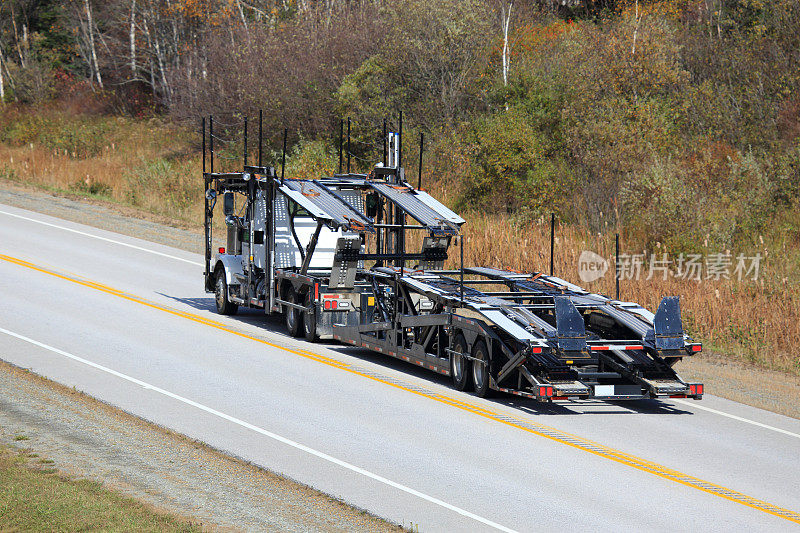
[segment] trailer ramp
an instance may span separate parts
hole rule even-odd
[[[425,227],[433,234],[444,235],[458,235],[460,226],[466,221],[457,215],[425,193],[406,185],[396,185],[381,181],[367,181],[367,185],[389,201],[399,207]]]
[[[370,219],[348,202],[341,196],[327,187],[317,180],[310,180],[294,179],[284,181],[278,188],[278,190],[303,208],[315,219],[324,221],[329,225],[337,229],[342,227],[345,231],[358,232],[374,232],[375,230]]]

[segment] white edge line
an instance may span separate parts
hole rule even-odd
[[[683,400],[677,399],[672,399],[671,401],[716,414],[736,420],[756,426],[774,431],[797,438],[800,438],[800,434],[758,422],[711,408],[707,407]]]
[[[203,263],[201,263],[172,255],[160,252],[150,249],[111,239],[97,235],[54,224],[12,213],[6,211],[0,210],[0,214],[4,214],[13,217],[74,233],[130,248],[168,258],[180,261],[194,265],[203,266]]]
[[[487,519],[401,484],[393,481],[309,447],[271,432],[249,423],[196,402],[106,367],[0,327],[0,332],[26,342],[76,361],[130,382],[188,405],[265,436],[339,466],[437,505],[501,531],[508,533],[518,533],[514,530],[506,527]]]

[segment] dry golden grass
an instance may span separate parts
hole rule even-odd
[[[201,156],[197,145],[192,145],[193,133],[155,120],[141,121],[119,118],[75,118],[54,112],[55,118],[44,123],[24,124],[26,115],[8,112],[0,116],[0,178],[52,189],[105,197],[113,201],[185,222],[202,220]],[[776,236],[759,237],[751,249],[742,250],[746,255],[763,254],[759,281],[704,280],[700,283],[672,278],[646,280],[647,265],[640,280],[622,280],[620,297],[654,310],[664,295],[680,295],[685,329],[708,347],[763,367],[800,374],[800,295],[798,269],[800,254],[799,245],[776,230]],[[549,271],[549,220],[521,224],[501,215],[467,213],[465,264],[503,267],[523,271]],[[583,250],[592,250],[612,263],[604,278],[584,286],[591,291],[614,295],[614,233],[593,234],[579,225],[558,225],[556,235],[555,274],[579,285],[578,258]],[[41,128],[63,131],[72,127],[80,129],[89,140],[71,137],[65,143],[56,135],[44,136]],[[432,194],[446,199],[454,194],[446,180],[438,180]],[[641,253],[635,238],[623,235],[621,253]],[[22,134],[10,139],[9,128]],[[706,253],[725,252],[706,247]],[[663,248],[651,252],[664,253]]]
[[[200,155],[190,142],[191,134],[184,129],[153,119],[146,121],[117,117],[76,116],[54,110],[46,110],[36,115],[22,110],[10,109],[0,115],[0,178],[51,189],[98,196],[176,218],[187,219],[203,211],[197,206],[203,192],[195,184],[201,165]]]

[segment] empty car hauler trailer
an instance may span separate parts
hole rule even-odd
[[[376,351],[451,377],[456,390],[474,390],[480,397],[497,390],[542,401],[595,398],[616,400],[667,397],[702,398],[703,384],[684,382],[672,368],[676,362],[701,350],[701,345],[683,334],[678,297],[665,297],[654,314],[638,305],[591,293],[557,277],[536,272],[522,273],[490,267],[464,267],[461,228],[465,221],[426,193],[407,184],[399,159],[399,134],[390,133],[390,146],[398,145],[386,166],[379,164],[368,174],[341,174],[315,179],[283,179],[272,167],[244,166],[241,172],[205,172],[205,290],[214,293],[218,312],[231,315],[240,307],[263,309],[266,314],[282,313],[289,334],[312,340],[327,338]],[[227,245],[212,253],[212,219],[217,203],[221,203],[227,232]],[[452,249],[460,251],[460,268],[443,268]]]

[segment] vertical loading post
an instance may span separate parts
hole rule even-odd
[[[420,132],[419,156],[418,182],[417,190],[422,188],[422,181],[423,159],[424,137],[424,133]]]
[[[619,232],[615,236],[615,299],[619,301],[620,295],[620,275],[619,252]]]
[[[205,239],[204,246],[205,250],[204,254],[205,272],[204,270],[205,288],[208,291],[211,286],[211,272],[210,268],[211,254],[211,209],[210,200],[208,192],[211,186],[211,178],[204,173],[204,241]]]
[[[399,254],[405,254],[405,212],[398,204],[395,208],[394,224],[401,226],[396,231],[394,253]],[[397,146],[397,170],[395,174],[395,180],[398,184],[402,182],[402,176],[403,172],[402,167],[402,125],[403,114],[400,110],[399,116]],[[403,258],[396,260],[395,265],[400,267],[400,271],[402,276],[405,262]]]
[[[343,136],[344,120],[340,118],[339,131],[339,143],[338,141],[339,154],[338,173],[340,174],[342,173],[343,157]]]
[[[398,136],[398,154],[397,167],[396,182],[400,184],[401,180],[402,156],[402,146],[403,124],[403,113],[401,110],[399,113]]]
[[[387,122],[385,117],[383,120],[383,152],[382,163],[384,167],[389,166],[387,161],[388,153],[388,149],[387,145],[388,141]]]
[[[462,308],[464,304],[464,236],[463,231],[459,237],[460,259],[460,299]]]
[[[286,153],[287,141],[288,129],[284,128],[283,139],[282,159],[281,174],[281,183],[283,184],[285,180],[285,169]]]
[[[213,173],[214,171],[214,145],[213,122],[213,115],[209,115],[209,131],[210,153],[210,172]]]
[[[347,123],[347,173],[350,174],[351,172],[351,120],[348,116]]]
[[[555,214],[551,212],[551,221],[550,230],[551,228],[550,237],[550,275],[553,276],[554,274],[554,242],[555,220]]]
[[[263,118],[263,110],[259,110],[259,114],[258,145],[258,166],[263,168],[263,162],[262,158],[263,152],[263,138],[262,134]]]
[[[205,250],[204,255],[205,269],[204,274],[205,288],[207,291],[209,287],[210,267],[210,257],[211,253],[210,242],[210,222],[209,218],[210,204],[210,200],[208,196],[211,181],[206,175],[206,118],[202,117],[201,123],[202,135],[202,149],[203,153],[202,162],[202,168],[204,180],[204,246]]]

